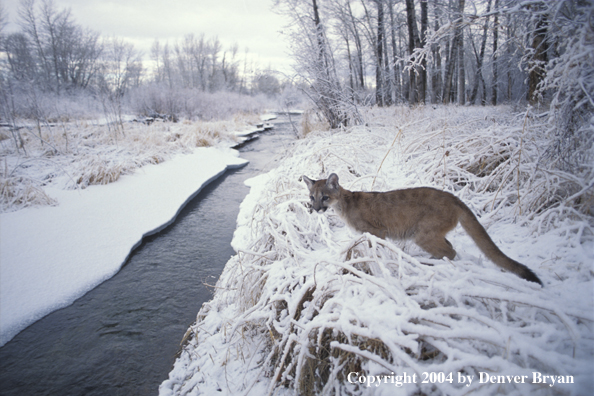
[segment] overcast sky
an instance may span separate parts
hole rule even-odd
[[[203,33],[208,38],[218,37],[225,50],[237,42],[240,55],[248,48],[252,59],[258,63],[260,68],[270,67],[290,73],[290,60],[288,56],[287,46],[281,33],[286,24],[285,19],[271,11],[273,0],[54,0],[57,10],[70,8],[73,19],[80,25],[101,33],[103,37],[114,36],[125,39],[130,42],[148,58],[150,54],[150,47],[157,37],[163,45],[168,39],[170,44],[187,34],[192,33],[197,36]],[[14,30],[19,0],[0,0],[11,22],[7,30]]]

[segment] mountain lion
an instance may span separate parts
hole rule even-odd
[[[368,232],[380,238],[403,239],[412,239],[416,244],[436,258],[440,259],[444,257],[454,259],[456,253],[451,244],[445,237],[459,222],[484,254],[494,263],[526,280],[543,285],[539,278],[527,267],[509,258],[496,246],[470,209],[458,198],[450,193],[427,187],[414,188],[384,192],[352,192],[341,187],[338,182],[338,176],[333,173],[325,180],[312,180],[305,176],[301,176],[309,188],[311,203],[315,211],[323,212],[331,206],[347,224],[360,232]]]

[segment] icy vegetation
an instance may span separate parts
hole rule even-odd
[[[252,190],[241,206],[233,246],[237,254],[229,260],[216,286],[214,298],[204,305],[184,338],[183,347],[168,380],[161,385],[160,395],[261,394],[350,394],[511,395],[588,394],[593,387],[594,331],[593,281],[594,272],[592,147],[583,147],[586,160],[574,175],[545,166],[540,160],[549,142],[543,120],[528,112],[518,114],[508,107],[426,107],[413,109],[403,107],[366,110],[362,126],[329,131],[313,131],[291,148],[277,169],[248,181]],[[331,210],[323,214],[310,213],[307,189],[299,177],[325,178],[332,172],[338,173],[343,187],[351,190],[380,191],[417,186],[431,186],[454,193],[473,210],[501,250],[533,270],[545,284],[544,288],[504,272],[486,259],[459,226],[448,237],[459,254],[454,260],[434,260],[413,244],[383,240],[351,230]]]
[[[57,204],[56,200],[46,194],[44,187],[71,189],[85,188],[90,185],[107,184],[118,180],[121,175],[133,173],[137,169],[147,164],[158,164],[180,153],[190,153],[195,147],[221,146],[228,147],[239,142],[236,132],[246,130],[261,122],[258,116],[246,113],[221,121],[193,121],[187,120],[177,123],[167,122],[157,119],[149,123],[143,117],[141,122],[107,122],[103,120],[73,122],[56,120],[34,124],[23,121],[19,125],[27,125],[17,130],[0,130],[0,154],[2,161],[0,168],[0,212],[8,212],[35,205]]]

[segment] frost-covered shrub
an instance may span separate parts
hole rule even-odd
[[[548,119],[550,127],[551,143],[545,157],[555,162],[559,168],[573,170],[578,173],[584,172],[584,166],[589,168],[586,172],[592,173],[594,134],[594,8],[591,2],[560,1],[556,4],[551,15],[554,23],[554,33],[558,40],[555,47],[562,53],[547,65],[546,76],[540,91],[553,93]]]
[[[193,120],[197,119],[210,121],[215,120],[223,120],[231,118],[235,113],[261,113],[270,105],[271,101],[263,95],[257,96],[242,95],[237,93],[222,91],[212,93],[194,89],[170,89],[164,84],[152,84],[135,89],[131,94],[130,99],[131,107],[134,112],[141,115],[149,116],[153,114],[165,114]]]
[[[60,96],[52,92],[45,92],[38,88],[22,83],[10,85],[10,95],[3,98],[7,101],[2,103],[3,108],[0,112],[0,120],[11,124],[13,119],[21,119],[36,120],[42,123],[54,123],[97,118],[102,114],[100,102],[93,96],[91,92],[80,90],[65,91]],[[8,85],[4,84],[2,88],[7,89]]]
[[[185,93],[180,90],[172,90],[165,84],[159,84],[153,83],[133,89],[129,95],[129,99],[132,111],[136,114],[144,116],[151,116],[154,114],[177,115],[180,113],[181,103],[183,100],[182,95]]]
[[[0,212],[5,212],[18,210],[26,207],[38,205],[56,205],[57,201],[45,193],[38,181],[22,177],[15,177],[0,175]]]
[[[236,93],[222,91],[213,93],[201,93],[193,97],[193,110],[197,118],[204,120],[218,120],[227,119],[238,113],[261,113],[272,104],[265,95],[251,96],[243,95]]]
[[[555,3],[551,13],[552,25],[551,33],[556,38],[555,47],[560,53],[558,57],[554,58],[548,63],[544,80],[541,87],[541,92],[552,92],[552,99],[547,117],[547,125],[546,132],[550,141],[543,153],[540,164],[554,178],[558,178],[557,187],[551,194],[564,200],[585,213],[594,214],[594,43],[594,9],[591,2],[560,1]]]

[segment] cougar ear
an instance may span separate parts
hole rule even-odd
[[[302,178],[304,182],[305,182],[309,189],[311,189],[312,188],[315,181],[308,178],[307,176],[303,175]]]
[[[337,190],[339,187],[338,178],[337,174],[333,173],[331,173],[326,182],[326,184],[329,188]]]

